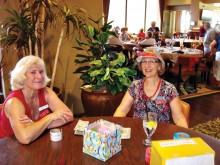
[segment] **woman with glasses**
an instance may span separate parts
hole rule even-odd
[[[176,125],[184,127],[188,127],[186,119],[184,116],[180,103],[181,102],[178,96],[178,93],[174,85],[158,77],[163,74],[165,70],[165,65],[164,61],[157,51],[153,49],[148,49],[143,52],[138,52],[138,56],[137,60],[139,68],[143,73],[145,77],[139,80],[135,80],[128,89],[121,103],[115,112],[114,116],[119,117],[125,117],[132,107],[133,106],[134,111],[133,118],[144,118],[147,112],[156,112],[158,117],[158,121],[169,123],[173,120]]]

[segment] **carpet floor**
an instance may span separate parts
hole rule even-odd
[[[220,118],[216,118],[216,119],[208,121],[204,123],[199,124],[191,128],[193,130],[206,134],[219,140],[220,140]]]
[[[202,96],[216,93],[220,93],[220,89],[218,89],[212,86],[209,86],[204,83],[198,83],[197,86],[197,91],[195,91],[193,87],[189,86],[184,88],[183,83],[180,86],[180,90],[182,91],[183,95],[180,95],[180,98],[184,100],[185,99],[186,99]]]

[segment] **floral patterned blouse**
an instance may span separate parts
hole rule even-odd
[[[133,108],[134,106],[134,113],[133,117],[136,118],[142,118],[146,115],[146,111],[149,112],[156,112],[158,117],[158,121],[169,123],[172,121],[170,102],[176,97],[178,96],[178,93],[174,85],[162,79],[161,80],[161,86],[159,90],[159,92],[156,98],[152,100],[153,99],[148,98],[144,92],[143,86],[144,80],[145,78],[142,79],[134,81],[128,89],[128,93],[134,98]]]

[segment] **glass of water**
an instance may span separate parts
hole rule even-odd
[[[146,116],[144,117],[143,122],[143,127],[145,132],[147,136],[147,139],[143,140],[143,144],[147,146],[151,146],[152,140],[151,142],[151,137],[155,131],[157,127],[157,113],[153,112],[148,112]]]

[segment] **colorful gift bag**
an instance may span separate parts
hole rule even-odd
[[[100,160],[105,161],[120,151],[122,147],[121,144],[121,126],[117,124],[101,119],[91,124],[87,127],[85,128],[83,136],[83,152],[88,154]]]

